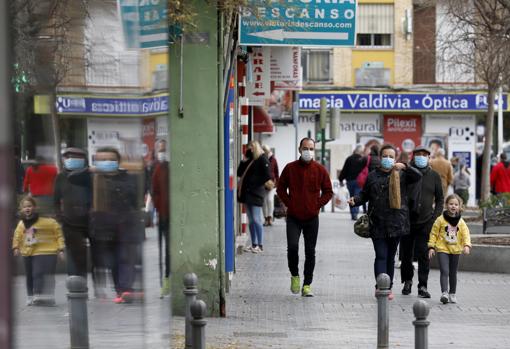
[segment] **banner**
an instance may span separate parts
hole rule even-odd
[[[393,144],[399,151],[410,152],[417,146],[421,144],[422,129],[421,126],[421,115],[384,115],[383,137],[385,142]]]

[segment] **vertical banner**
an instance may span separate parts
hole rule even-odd
[[[149,162],[153,160],[155,141],[156,143],[156,120],[153,118],[143,119],[142,130],[142,143],[143,141],[142,149],[142,153],[145,163]]]
[[[301,90],[302,88],[301,52],[301,47],[271,47],[271,72],[270,76],[274,89]]]
[[[265,100],[269,98],[270,94],[270,72],[271,68],[270,61],[270,47],[264,47],[262,48],[253,48],[253,50],[249,56],[251,72],[251,80],[247,82],[246,91],[246,95],[249,100],[249,105],[254,106],[264,106]]]
[[[421,115],[384,115],[384,121],[383,136],[385,142],[393,144],[399,151],[410,152],[421,142],[422,129],[421,124]]]

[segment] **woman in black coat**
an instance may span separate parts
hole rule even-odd
[[[263,240],[262,209],[265,193],[266,192],[264,186],[265,182],[271,179],[270,172],[270,164],[260,145],[257,141],[251,141],[247,146],[245,157],[238,167],[237,174],[240,179],[238,186],[238,201],[245,204],[248,218],[248,222],[252,245],[245,250],[257,253],[262,252],[263,248]]]
[[[394,259],[401,236],[408,234],[410,229],[408,199],[408,185],[420,180],[422,174],[414,168],[402,163],[395,163],[396,149],[391,145],[387,144],[382,146],[380,153],[381,166],[369,173],[365,186],[358,196],[353,197],[349,200],[350,206],[359,206],[369,202],[368,210],[370,233],[375,252],[374,271],[375,277],[382,273],[389,275],[392,284],[394,272]],[[393,294],[390,292],[389,299],[393,299]]]

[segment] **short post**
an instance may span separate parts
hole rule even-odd
[[[87,280],[81,276],[69,276],[66,281],[66,286],[68,290],[67,295],[68,299],[69,315],[70,333],[71,349],[89,349],[88,317],[87,303],[88,297]]]
[[[427,319],[430,311],[430,307],[427,302],[423,300],[419,300],[414,303],[413,310],[416,320],[412,322],[415,327],[415,349],[428,349],[428,327],[430,323]]]
[[[377,287],[376,294],[378,306],[377,327],[377,349],[389,348],[389,317],[388,296],[390,293],[390,283],[391,285],[390,277],[386,274],[382,273],[377,276]]]
[[[192,349],[205,349],[205,327],[207,322],[204,318],[207,310],[205,302],[201,300],[194,300],[192,303],[190,308],[193,319],[191,320],[192,332]]]
[[[192,317],[190,309],[191,305],[196,299],[198,292],[197,286],[198,280],[196,274],[192,273],[186,273],[183,278],[184,288],[183,292],[185,297],[185,348],[192,348],[191,323]]]

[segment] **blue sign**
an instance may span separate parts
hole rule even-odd
[[[463,111],[486,112],[488,107],[486,93],[446,94],[422,93],[421,94],[413,93],[362,93],[350,92],[342,93],[337,92],[329,93],[308,93],[304,92],[299,94],[299,105],[300,111],[316,111],[320,109],[320,100],[324,97],[327,101],[328,108],[338,108],[343,110],[358,111],[430,111],[435,112],[442,111],[446,112]],[[503,109],[506,110],[508,106],[507,95],[503,94]]]
[[[242,11],[240,18],[240,45],[262,46],[266,45],[281,46],[302,46],[306,45],[321,46],[355,46],[356,0],[342,0],[320,1],[303,0],[299,1],[289,0],[280,1],[250,0],[247,5]]]
[[[57,112],[60,114],[85,115],[110,116],[147,116],[164,114],[168,113],[168,94],[149,97],[115,98],[109,98],[90,96],[58,96],[56,102]]]
[[[471,168],[471,152],[467,151],[453,151],[452,153],[452,157],[456,157],[459,158],[459,163],[462,163],[466,165],[466,168]]]

